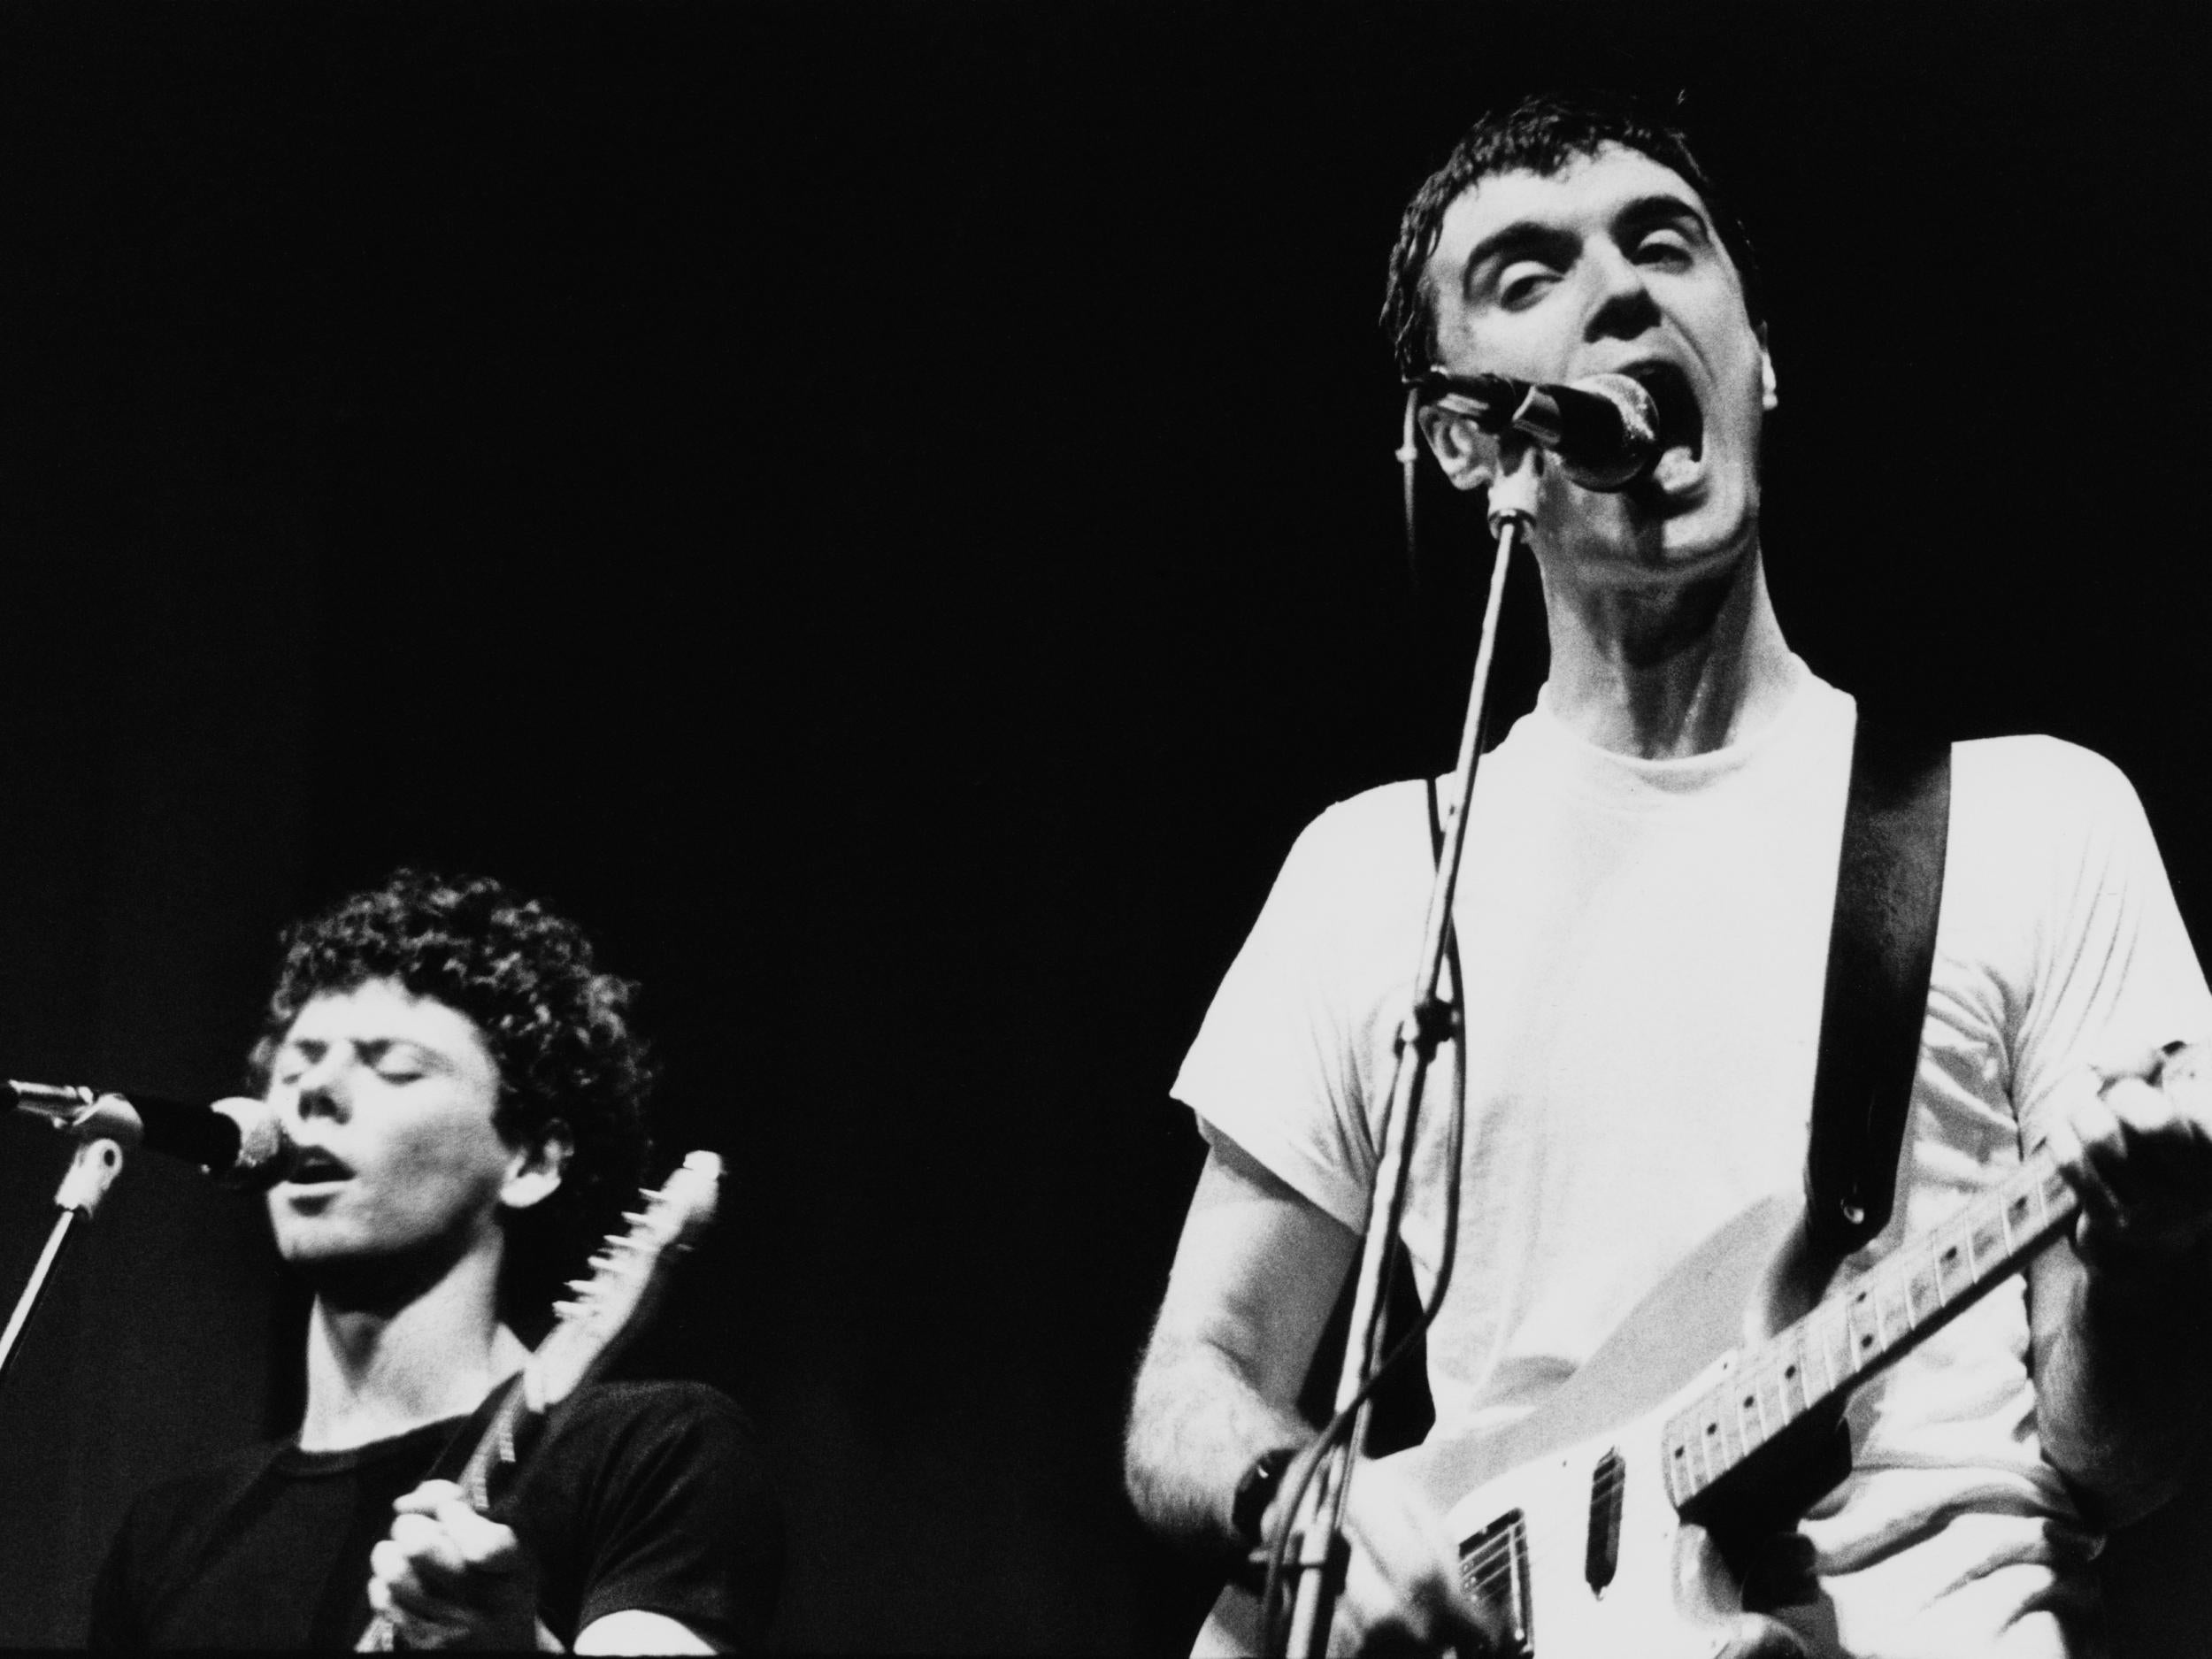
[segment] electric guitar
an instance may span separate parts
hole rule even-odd
[[[1905,1243],[1845,1291],[1806,1310],[1810,1256],[1799,1202],[1778,1195],[1739,1215],[1666,1278],[1540,1409],[1502,1429],[1429,1442],[1391,1456],[1448,1518],[1463,1588],[1501,1610],[1528,1659],[1706,1659],[1726,1642],[1720,1627],[1743,1609],[1736,1544],[1785,1530],[1849,1471],[1840,1412],[1850,1393],[2020,1267],[2075,1216],[2076,1199],[2044,1152],[1943,1224]],[[1233,1586],[1216,1603],[1194,1650],[1202,1655],[1261,1652],[1258,1597]]]
[[[659,1190],[644,1195],[640,1210],[626,1216],[626,1228],[609,1237],[591,1260],[588,1276],[570,1285],[573,1299],[557,1304],[557,1323],[532,1355],[480,1438],[457,1481],[467,1502],[480,1513],[489,1513],[496,1495],[512,1491],[530,1451],[543,1441],[549,1416],[611,1361],[623,1341],[641,1326],[675,1263],[715,1215],[722,1162],[710,1151],[690,1152]],[[356,1645],[356,1651],[389,1651],[394,1646],[394,1626],[382,1614],[373,1616]]]

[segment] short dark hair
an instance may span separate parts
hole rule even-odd
[[[1741,280],[1747,315],[1755,327],[1764,319],[1757,259],[1741,226],[1691,152],[1682,133],[1629,99],[1532,96],[1502,115],[1487,115],[1476,123],[1417,190],[1404,211],[1392,255],[1380,321],[1402,379],[1416,379],[1430,367],[1435,349],[1435,313],[1425,273],[1446,211],[1457,198],[1486,178],[1509,171],[1549,176],[1611,144],[1637,151],[1677,173],[1699,193]]]
[[[576,924],[488,878],[444,876],[406,869],[287,931],[284,958],[250,1064],[254,1087],[265,1092],[273,1055],[308,1002],[384,979],[461,1013],[475,1025],[497,1066],[500,1089],[493,1125],[511,1144],[539,1145],[556,1119],[565,1125],[573,1148],[560,1187],[535,1207],[506,1215],[508,1246],[501,1292],[503,1314],[534,1323],[557,1286],[635,1195],[649,1148],[644,1109],[654,1079],[650,1055],[630,1019],[636,987],[598,969],[591,943]]]

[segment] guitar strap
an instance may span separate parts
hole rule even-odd
[[[1814,1244],[1837,1259],[1873,1239],[1890,1218],[1898,1161],[1917,1065],[1944,873],[1951,780],[1951,745],[1914,719],[1869,709],[1862,699],[1854,743],[1821,1019],[1806,1177],[1809,1228]]]

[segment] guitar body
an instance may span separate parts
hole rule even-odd
[[[1816,1296],[1797,1202],[1778,1196],[1751,1207],[1714,1234],[1663,1281],[1543,1408],[1502,1429],[1431,1441],[1389,1458],[1441,1511],[1458,1549],[1463,1583],[1509,1615],[1531,1659],[1698,1659],[1719,1650],[1722,1628],[1742,1607],[1740,1580],[1712,1534],[1678,1515],[1662,1477],[1663,1428],[1682,1400],[1724,1375],[1737,1352],[1762,1343],[1805,1312]],[[1194,1650],[1200,1655],[1260,1653],[1257,1598],[1233,1586],[1216,1603]],[[1816,1494],[1777,1494],[1776,1508]]]

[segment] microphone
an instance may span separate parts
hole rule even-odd
[[[284,1179],[293,1163],[295,1148],[285,1135],[278,1115],[262,1102],[245,1097],[227,1098],[205,1106],[179,1103],[148,1095],[96,1092],[89,1087],[10,1080],[0,1083],[6,1104],[47,1120],[57,1129],[85,1141],[104,1137],[196,1164],[225,1186],[261,1189]]]
[[[1647,476],[1661,456],[1656,405],[1646,387],[1626,374],[1600,373],[1566,384],[1532,383],[1489,373],[1459,377],[1435,372],[1417,382],[1425,395],[1472,418],[1484,431],[1495,434],[1517,432],[1554,454],[1569,479],[1586,488],[1608,492],[1624,488]]]

